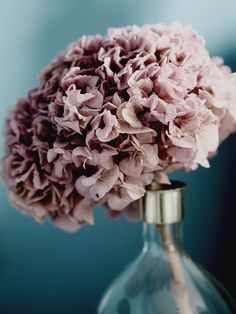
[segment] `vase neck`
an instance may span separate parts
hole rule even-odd
[[[178,223],[168,224],[159,225],[155,224],[143,223],[143,232],[144,246],[144,250],[155,248],[160,250],[165,249],[170,249],[170,250],[175,248],[180,249],[182,248],[182,224],[183,223],[179,222]]]

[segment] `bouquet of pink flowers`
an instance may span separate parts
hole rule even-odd
[[[10,199],[14,206],[39,221],[49,217],[57,226],[69,231],[76,231],[83,223],[93,224],[92,206],[103,204],[113,211],[120,211],[144,195],[146,186],[154,180],[164,183],[168,182],[167,173],[178,169],[195,170],[199,165],[209,167],[208,158],[216,153],[219,143],[236,129],[236,76],[224,65],[222,58],[210,58],[203,39],[190,27],[176,22],[171,25],[159,24],[110,29],[105,36],[84,36],[72,44],[51,63],[41,74],[39,87],[31,90],[26,98],[19,100],[6,124],[6,149],[2,164],[4,180],[9,188]]]

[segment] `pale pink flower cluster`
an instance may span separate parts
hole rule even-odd
[[[190,27],[174,23],[170,25],[160,24],[111,29],[106,36],[84,36],[72,44],[45,69],[41,76],[41,83],[39,87],[30,91],[27,98],[19,100],[11,117],[7,120],[6,139],[6,153],[3,161],[4,179],[9,188],[10,199],[16,207],[40,221],[48,217],[58,226],[69,231],[76,231],[83,223],[93,224],[92,206],[104,204],[113,211],[121,211],[145,194],[145,186],[155,179],[165,183],[168,179],[166,173],[179,169],[194,170],[200,165],[209,167],[208,158],[216,152],[220,141],[236,130],[236,77],[224,64],[220,58],[211,59],[204,45],[204,40]]]

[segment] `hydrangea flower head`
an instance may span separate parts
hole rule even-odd
[[[155,179],[163,183],[168,181],[167,174],[178,169],[195,170],[198,166],[209,167],[209,157],[215,154],[220,142],[236,129],[236,76],[225,66],[221,58],[211,58],[205,47],[204,40],[189,26],[184,26],[177,22],[170,25],[159,24],[110,29],[105,36],[84,36],[70,45],[41,73],[40,86],[30,91],[27,97],[18,101],[14,110],[6,122],[6,149],[2,164],[4,180],[9,188],[9,197],[14,206],[40,222],[49,217],[57,226],[69,231],[74,231],[84,224],[93,224],[92,206],[104,204],[113,211],[120,212],[145,194],[145,187]]]

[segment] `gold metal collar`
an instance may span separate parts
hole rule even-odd
[[[183,190],[187,184],[179,181],[171,181],[171,185],[165,184],[160,184],[154,180],[147,188],[144,197],[140,201],[140,211],[141,219],[147,223],[154,224],[168,224],[175,223],[182,220],[184,212]]]

